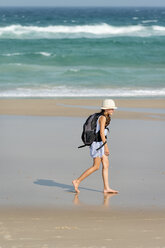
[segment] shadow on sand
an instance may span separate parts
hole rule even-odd
[[[72,185],[65,184],[53,181],[54,180],[42,179],[38,179],[32,183],[39,185],[52,187],[56,187],[64,189],[69,192],[75,193],[74,188]],[[83,189],[85,190],[97,192],[101,192],[102,194],[102,191],[97,190],[88,188],[80,187],[79,188],[79,189]]]

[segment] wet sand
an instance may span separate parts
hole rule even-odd
[[[19,116],[0,116],[0,166],[1,170],[0,177],[0,183],[1,193],[0,202],[1,206],[39,207],[60,206],[72,207],[74,199],[74,190],[71,182],[74,178],[79,176],[85,169],[92,165],[92,159],[89,155],[89,147],[78,149],[77,147],[82,144],[81,138],[82,126],[84,122],[84,118],[77,117]],[[111,154],[109,158],[110,162],[110,180],[112,188],[119,190],[120,194],[112,197],[109,204],[111,208],[121,207],[124,208],[148,208],[152,207],[157,208],[165,206],[164,192],[165,188],[164,152],[165,142],[164,121],[133,120],[112,119],[110,129],[108,136],[108,144]],[[80,192],[79,201],[86,205],[102,205],[104,200],[102,192],[103,188],[101,170],[101,169],[82,182],[80,186]]]
[[[79,195],[75,194],[71,181],[92,164],[88,148],[78,150],[77,148],[81,143],[80,135],[86,115],[93,112],[95,107],[100,104],[94,100],[87,101],[71,100],[21,100],[0,100],[0,187],[1,191],[0,198],[0,247],[4,248],[25,247],[48,247],[52,248],[69,247],[107,248],[112,247],[164,248],[165,227],[165,183],[164,156],[165,138],[164,113],[158,113],[157,110],[164,109],[164,100],[148,100],[144,101],[124,100],[118,102],[119,107],[128,108],[128,111],[121,111],[113,117],[108,142],[111,154],[109,158],[110,162],[110,186],[120,192],[116,195],[104,195],[101,174],[101,169],[82,182]],[[135,108],[152,109],[151,112],[137,112]],[[68,105],[76,105],[74,107]]]

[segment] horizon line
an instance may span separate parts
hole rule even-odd
[[[38,6],[26,5],[24,6],[20,5],[16,5],[14,6],[0,6],[1,9],[1,7],[4,8],[8,8],[6,7],[13,8],[18,7],[23,8],[23,7],[27,8],[25,7],[34,8],[46,8],[44,7],[49,8],[53,7],[56,8],[100,8],[98,7],[105,8],[165,8],[165,4],[164,6],[154,6],[156,5],[148,6],[100,6],[102,5],[94,6],[57,6],[53,5],[47,6],[49,5]]]

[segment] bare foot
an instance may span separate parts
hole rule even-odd
[[[79,189],[78,188],[79,184],[78,179],[77,181],[76,179],[72,181],[72,183],[75,189],[76,193],[80,193]]]
[[[104,188],[104,193],[106,193],[117,194],[119,192],[115,190],[114,190],[110,188],[106,190]]]

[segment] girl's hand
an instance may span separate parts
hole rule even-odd
[[[108,147],[105,147],[104,152],[106,156],[109,156],[110,153]]]

